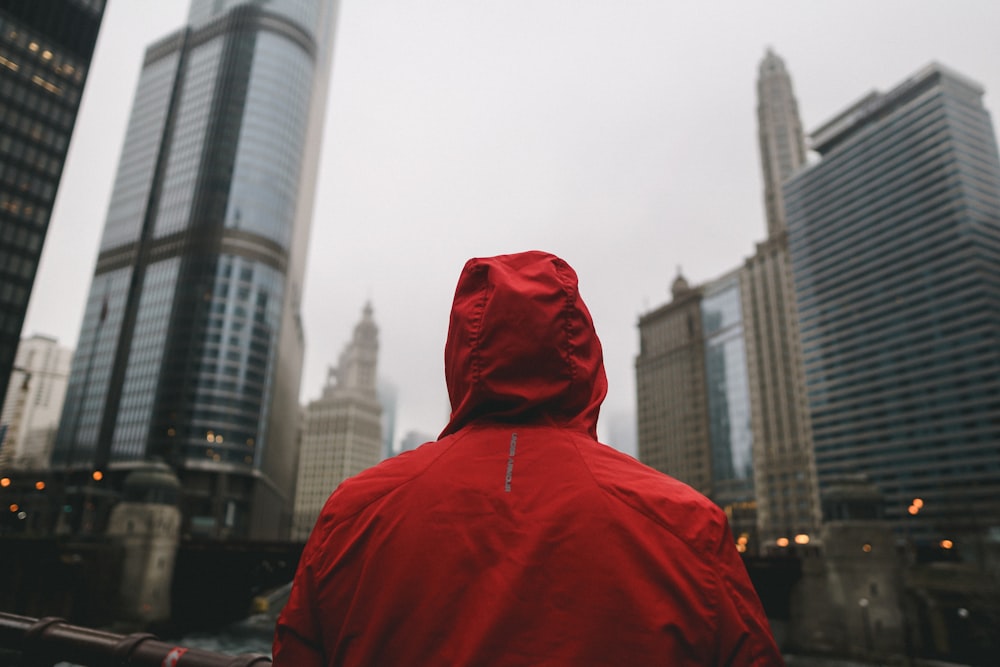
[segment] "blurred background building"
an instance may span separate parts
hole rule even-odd
[[[40,0],[28,2],[5,2],[0,5],[0,404],[4,401],[38,264],[105,7],[104,0]]]
[[[758,132],[768,237],[745,262],[740,275],[751,403],[751,425],[753,436],[757,523],[761,548],[768,549],[798,538],[816,537],[821,518],[821,511],[803,369],[781,186],[786,179],[805,165],[804,137],[791,79],[781,58],[769,49],[758,69]]]
[[[95,530],[128,470],[153,457],[172,465],[182,483],[182,535],[207,538],[283,536],[290,524],[296,467],[298,399],[304,343],[300,312],[305,252],[309,234],[337,6],[335,0],[192,0],[187,25],[148,47],[140,75],[73,364],[53,462],[74,476],[67,490],[70,507],[82,505],[96,516]],[[77,513],[69,522],[70,528],[82,525]]]
[[[376,389],[376,374],[378,343],[378,333],[370,303],[366,304],[360,321],[355,327],[352,339],[341,354],[337,367],[330,370],[327,383],[320,398],[310,403],[305,412],[299,456],[292,532],[291,539],[304,541],[308,536],[327,498],[342,481],[378,463],[383,458],[382,411]]]
[[[843,474],[865,473],[886,499],[886,519],[914,536],[988,535],[1000,528],[1000,293],[1000,163],[990,118],[982,102],[982,87],[941,65],[931,64],[886,93],[871,93],[812,133],[812,145],[823,158],[797,173],[785,185],[784,193],[818,473],[822,484]]]
[[[821,512],[798,331],[781,183],[805,164],[804,138],[790,78],[782,60],[769,49],[759,67],[758,86],[759,137],[768,237],[742,267],[704,285],[691,288],[680,275],[673,284],[673,301],[640,317],[640,352],[636,359],[639,459],[695,487],[726,510],[741,548],[757,552],[817,538]]]
[[[0,418],[0,473],[15,469],[40,471],[48,468],[52,449],[65,396],[73,350],[59,345],[53,338],[37,334],[22,341],[18,348]]]

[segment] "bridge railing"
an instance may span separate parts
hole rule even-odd
[[[8,665],[25,665],[40,666],[66,662],[87,667],[243,667],[271,665],[271,657],[251,654],[233,656],[200,649],[188,648],[159,640],[155,635],[144,633],[124,635],[72,625],[60,618],[50,617],[38,619],[0,612],[0,667]]]

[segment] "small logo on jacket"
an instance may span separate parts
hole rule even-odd
[[[516,433],[512,433],[509,450],[509,456],[506,470],[505,487],[505,492],[511,492],[511,484],[514,459],[516,448],[517,434]]]

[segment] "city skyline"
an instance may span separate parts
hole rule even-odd
[[[382,374],[400,388],[398,430],[436,433],[448,417],[441,356],[454,282],[466,258],[539,247],[561,254],[577,268],[605,348],[610,387],[603,420],[633,411],[638,314],[665,300],[678,263],[694,285],[716,277],[752,254],[765,231],[761,176],[756,144],[755,68],[769,45],[782,55],[794,79],[805,131],[873,88],[885,90],[922,65],[937,59],[985,85],[988,110],[1000,94],[997,48],[988,28],[1000,21],[1000,10],[983,4],[946,8],[938,4],[886,3],[870,9],[862,26],[844,8],[800,7],[792,3],[725,3],[709,13],[696,8],[573,8],[556,2],[537,4],[528,15],[514,7],[473,9],[447,3],[420,11],[391,3],[345,4],[341,12],[311,249],[303,298],[306,354],[300,404],[318,395],[325,370],[349,336],[353,314],[369,298],[380,314]],[[23,337],[42,332],[75,347],[86,283],[91,274],[124,125],[145,44],[180,25],[187,9],[184,1],[139,7],[127,2],[109,5]]]

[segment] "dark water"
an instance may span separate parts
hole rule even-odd
[[[274,619],[262,614],[262,617],[251,617],[226,629],[221,632],[209,634],[192,634],[176,640],[178,645],[188,647],[214,651],[231,655],[240,655],[250,653],[270,656],[274,627]]]

